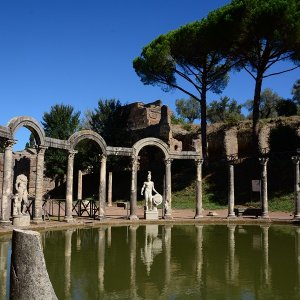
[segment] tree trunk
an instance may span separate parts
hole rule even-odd
[[[262,83],[263,76],[262,72],[258,71],[257,76],[255,82],[255,88],[253,106],[253,125],[252,129],[253,145],[255,153],[257,156],[259,153],[259,144],[258,146],[259,138],[258,140],[259,134],[259,130],[260,106],[260,102]]]
[[[206,111],[207,107],[206,106],[206,88],[205,86],[203,87],[202,85],[201,99],[200,103],[201,107],[201,133],[202,151],[203,158],[205,161],[208,157],[207,150],[207,128]]]

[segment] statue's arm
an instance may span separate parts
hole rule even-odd
[[[154,182],[153,185],[153,191],[158,194],[158,193],[155,188],[154,186]]]
[[[143,195],[143,193],[145,186],[145,182],[141,190],[141,195]]]

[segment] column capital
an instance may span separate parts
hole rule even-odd
[[[76,150],[69,150],[68,154],[69,156],[69,158],[73,159],[76,153],[77,155],[78,151]]]
[[[5,140],[4,144],[5,148],[11,148],[11,150],[13,146],[17,141],[12,139],[8,139],[6,140]]]
[[[135,155],[131,156],[132,165],[133,164],[139,164],[140,156],[136,156]]]
[[[235,164],[238,159],[238,155],[236,154],[231,154],[233,155],[228,155],[226,158],[226,162],[230,165],[231,165]]]
[[[100,160],[102,161],[107,160],[107,155],[103,154],[99,154]]]
[[[293,162],[293,163],[298,164],[300,160],[300,156],[292,156],[291,158]]]
[[[46,150],[47,148],[48,150],[48,147],[44,145],[36,145],[35,148],[37,150],[37,154],[44,154]]]
[[[172,165],[171,164],[173,160],[174,159],[168,158],[167,158],[163,161],[165,161],[166,166],[168,165]]]
[[[198,166],[203,164],[204,160],[205,159],[197,158],[195,160],[195,164]]]
[[[262,157],[258,158],[258,159],[261,165],[266,165],[269,159],[268,157]]]

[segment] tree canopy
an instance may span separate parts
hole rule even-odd
[[[177,99],[175,103],[176,107],[176,111],[179,116],[184,119],[187,119],[189,123],[193,123],[194,120],[199,118],[200,114],[200,106],[199,102],[195,99],[194,98],[190,98],[188,99]]]
[[[227,55],[236,62],[236,66],[240,69],[244,69],[255,80],[255,85],[253,103],[253,135],[255,142],[258,139],[260,98],[263,79],[272,76],[287,72],[299,67],[300,51],[300,0],[233,0],[230,4],[212,13],[207,17],[215,19],[219,27],[221,23],[223,28],[219,35],[225,34],[225,38],[230,38],[232,42],[231,46],[226,49]],[[272,66],[282,61],[289,61],[295,64],[292,68],[279,71],[272,71]],[[216,36],[217,40],[222,36]]]
[[[129,146],[131,142],[127,124],[128,120],[128,112],[125,107],[122,106],[119,100],[115,99],[100,99],[98,102],[98,106],[95,110],[91,112],[90,117],[90,123],[91,129],[95,131],[101,135],[104,139],[108,145],[115,146]]]
[[[208,26],[208,22],[204,19],[186,25],[176,30],[160,36],[144,47],[140,56],[134,59],[133,66],[137,74],[145,85],[159,85],[163,90],[178,89],[190,97],[200,102],[201,106],[201,127],[202,149],[204,158],[207,158],[206,128],[206,96],[208,91],[219,93],[223,90],[228,81],[228,74],[231,64],[224,57],[219,50],[221,44],[214,37],[214,28]]]
[[[80,112],[75,112],[73,107],[69,105],[57,104],[51,107],[50,112],[45,112],[43,118],[42,125],[43,125],[46,136],[54,138],[66,140],[77,130],[80,122]],[[58,181],[62,182],[66,173],[67,169],[67,164],[68,154],[65,150],[50,148],[46,151],[45,155],[46,175],[51,178],[55,179],[57,183]]]
[[[299,105],[300,105],[300,79],[298,79],[294,84],[292,89],[293,101]]]
[[[209,104],[207,112],[207,117],[208,121],[212,123],[221,122],[230,123],[234,123],[243,119],[245,118],[241,112],[242,106],[243,105],[239,105],[236,100],[232,99],[231,101],[229,97],[225,96],[220,98],[220,101],[213,101]]]

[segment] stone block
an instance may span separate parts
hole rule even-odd
[[[19,215],[17,216],[13,216],[13,220],[12,222],[13,226],[24,227],[30,226],[30,216],[28,215]]]
[[[144,218],[147,220],[158,220],[158,211],[154,211],[155,210],[151,211],[145,211],[144,214]]]
[[[40,234],[37,232],[26,230],[18,230],[14,229],[12,237],[12,246],[10,288],[10,299],[14,300],[17,299],[37,299],[52,300],[57,299],[49,278],[41,245]]]

